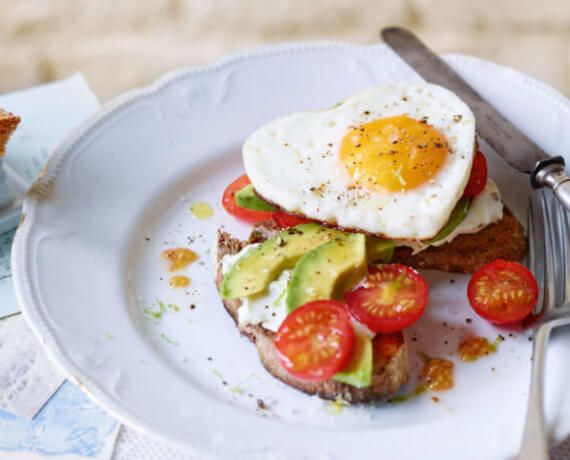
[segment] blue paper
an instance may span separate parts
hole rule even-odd
[[[53,456],[74,454],[83,457],[97,458],[106,451],[111,452],[119,426],[118,422],[93,403],[74,385],[69,382],[65,382],[46,404],[32,421],[0,410],[0,459],[19,458],[16,453],[24,453]]]
[[[0,235],[0,318],[18,312],[19,310],[12,283],[12,277],[10,261],[11,248],[12,242],[15,232],[15,230],[11,230]]]

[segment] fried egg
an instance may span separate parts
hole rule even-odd
[[[489,179],[483,191],[473,197],[467,215],[461,222],[449,235],[433,243],[425,244],[420,241],[414,241],[408,240],[400,241],[396,240],[396,246],[407,246],[412,248],[414,255],[432,246],[440,246],[451,242],[458,236],[462,234],[473,234],[477,233],[492,223],[500,221],[503,217],[503,205],[500,193],[497,186],[493,181]]]
[[[469,177],[475,150],[475,119],[469,107],[448,89],[425,83],[421,84],[378,85],[355,95],[327,110],[292,114],[273,121],[254,132],[243,145],[243,158],[246,171],[257,193],[267,201],[288,212],[331,225],[400,240],[420,240],[434,237],[446,223],[455,205],[462,195]]]

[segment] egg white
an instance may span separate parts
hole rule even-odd
[[[467,213],[464,219],[448,236],[428,245],[418,241],[402,240],[404,241],[396,241],[396,246],[406,246],[413,249],[413,254],[417,254],[431,246],[441,246],[454,240],[458,235],[465,234],[474,234],[491,224],[500,221],[503,217],[503,205],[500,193],[497,186],[492,180],[488,180],[485,189],[473,198]]]
[[[246,171],[257,193],[268,201],[287,211],[329,224],[401,240],[415,240],[433,238],[447,221],[455,205],[462,195],[470,174],[475,148],[475,120],[470,108],[452,92],[439,86],[426,84],[379,85],[359,93],[328,110],[298,113],[280,118],[258,129],[246,141],[243,147],[243,158]],[[418,121],[427,116],[427,122],[445,135],[453,152],[432,180],[405,192],[373,191],[355,186],[339,156],[339,149],[344,136],[353,128],[377,119],[405,114]]]

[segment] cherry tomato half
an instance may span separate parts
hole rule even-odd
[[[271,218],[272,214],[271,212],[251,210],[243,208],[237,205],[235,197],[236,193],[251,183],[247,175],[245,174],[235,180],[225,189],[222,200],[222,203],[227,212],[239,219],[251,223],[256,223],[262,220]]]
[[[359,322],[363,323],[374,332],[390,332],[400,330],[410,325],[420,318],[426,308],[428,297],[428,286],[423,277],[413,268],[397,264],[385,264],[371,267],[363,285],[345,294],[345,300],[351,313]]]
[[[466,187],[463,196],[470,197],[474,196],[482,192],[485,188],[487,181],[487,165],[485,156],[478,150],[474,159],[470,176]]]
[[[519,263],[502,260],[497,260],[477,270],[468,284],[467,293],[470,304],[477,314],[493,323],[504,324],[516,322],[528,316],[535,306],[538,300],[539,290],[536,280],[531,272]]]
[[[320,300],[307,303],[297,308],[285,318],[274,338],[274,345],[279,359],[288,373],[301,380],[315,382],[325,381],[344,368],[349,362],[354,345],[354,330],[349,314],[341,303],[330,300]]]
[[[306,223],[313,222],[310,220],[302,218],[282,212],[278,211],[273,212],[272,218],[277,225],[282,228],[287,228]]]

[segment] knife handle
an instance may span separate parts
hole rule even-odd
[[[551,188],[554,194],[561,203],[570,211],[570,179],[566,174],[564,167],[564,160],[560,156],[546,161],[538,163],[532,176],[531,182],[534,187],[541,187],[545,186]]]

